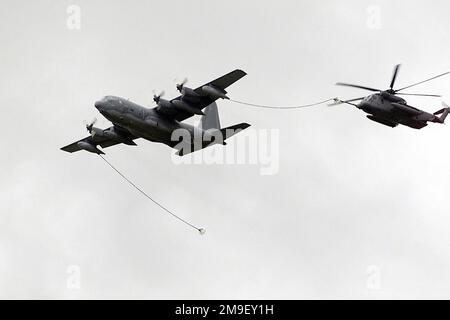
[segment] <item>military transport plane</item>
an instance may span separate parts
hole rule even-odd
[[[381,90],[363,86],[344,83],[337,83],[336,85],[352,87],[371,91],[377,93],[364,97],[343,101],[339,99],[335,99],[334,105],[343,103],[352,105],[368,113],[367,118],[374,121],[390,127],[395,127],[400,124],[416,129],[420,129],[428,125],[428,122],[443,123],[450,112],[450,108],[443,103],[444,108],[432,114],[421,110],[407,104],[407,101],[397,95],[416,96],[441,97],[438,95],[405,93],[399,91],[401,91],[448,74],[449,72],[444,73],[426,80],[395,90],[393,88],[399,71],[400,65],[396,65],[394,71],[389,90]],[[358,105],[351,102],[363,100]]]
[[[195,89],[187,88],[184,82],[177,85],[177,89],[182,95],[172,100],[161,99],[162,94],[153,96],[157,107],[149,109],[122,98],[113,96],[106,96],[102,100],[95,102],[95,106],[104,117],[114,124],[110,128],[102,129],[94,127],[95,121],[85,126],[91,135],[60,149],[71,153],[82,150],[98,154],[105,154],[98,146],[103,149],[117,144],[136,145],[134,139],[143,138],[152,142],[162,143],[178,150],[177,154],[181,156],[204,148],[214,144],[226,144],[225,140],[242,130],[247,129],[250,125],[246,123],[242,123],[226,128],[220,128],[216,99],[228,99],[226,88],[246,75],[243,70],[235,70],[219,78]],[[202,115],[200,126],[197,127],[181,122],[195,115]],[[178,129],[188,133],[189,138],[188,142],[180,143],[182,135],[178,135],[179,140],[173,141],[173,133]],[[200,144],[196,139],[200,139]]]

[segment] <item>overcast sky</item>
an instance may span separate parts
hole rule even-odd
[[[111,125],[94,109],[94,102],[109,93],[152,107],[152,90],[165,90],[168,98],[177,96],[173,79],[188,77],[190,86],[198,86],[239,67],[249,74],[227,90],[232,98],[255,103],[279,105],[307,104],[335,96],[354,98],[368,93],[360,90],[333,86],[338,80],[387,89],[395,63],[403,63],[396,83],[401,87],[450,70],[449,1],[391,1],[105,1],[2,1],[0,5],[0,100],[2,120],[0,191],[0,298],[70,298],[229,299],[370,298],[450,298],[450,166],[449,126],[433,124],[419,131],[404,127],[391,128],[366,120],[364,113],[349,106],[321,107],[291,111],[253,109],[226,101],[218,101],[223,126],[248,121],[254,130],[279,129],[279,174],[263,176],[258,165],[176,165],[172,161],[170,148],[138,139],[138,147],[118,146],[106,149],[106,157],[152,196],[183,217],[208,230],[204,237],[167,215],[124,182],[95,155],[85,152],[69,154],[58,149],[87,135],[83,123],[97,116],[99,128]],[[409,92],[450,94],[450,77],[419,86]],[[73,4],[81,8],[81,30],[67,28],[68,6]],[[431,112],[441,109],[441,99],[413,98],[407,102]],[[79,287],[68,285],[76,275]]]

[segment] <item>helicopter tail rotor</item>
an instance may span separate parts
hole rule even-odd
[[[437,122],[442,123],[444,123],[446,118],[450,113],[450,107],[444,102],[442,102],[442,105],[444,108],[440,110],[435,112],[434,115],[436,116],[440,115],[441,116],[436,118]]]

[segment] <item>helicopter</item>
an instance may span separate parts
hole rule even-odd
[[[374,92],[376,93],[363,97],[347,100],[340,100],[337,97],[332,105],[345,104],[354,106],[368,114],[367,118],[378,123],[394,128],[400,124],[416,129],[420,129],[428,125],[428,122],[441,123],[442,125],[450,112],[450,108],[443,102],[443,108],[437,111],[432,114],[409,105],[406,100],[400,97],[400,95],[409,96],[441,97],[440,95],[426,94],[406,93],[400,92],[404,90],[449,74],[450,72],[446,72],[428,79],[407,86],[399,89],[393,89],[398,75],[400,64],[395,66],[389,89],[382,90],[365,86],[351,84],[339,82],[335,85],[357,88]],[[352,102],[361,101],[357,104]]]

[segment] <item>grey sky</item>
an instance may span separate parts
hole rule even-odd
[[[222,126],[247,121],[256,129],[280,129],[280,172],[275,176],[261,176],[256,165],[174,165],[169,147],[138,140],[138,148],[122,146],[106,149],[107,157],[150,194],[177,213],[208,230],[203,238],[167,215],[128,186],[97,157],[88,153],[66,154],[58,148],[86,135],[83,122],[98,117],[101,128],[108,125],[92,104],[106,93],[126,97],[140,104],[151,106],[152,90],[165,90],[168,98],[176,95],[173,79],[187,76],[194,87],[239,67],[249,74],[229,89],[230,97],[255,103],[293,105],[304,104],[336,96],[351,98],[364,95],[364,91],[332,86],[337,80],[387,88],[395,64],[403,63],[397,82],[400,87],[449,70],[449,1],[369,1],[11,1],[2,1],[0,5],[0,99],[3,129],[0,186],[0,298],[213,298],[450,298],[449,131],[447,126],[432,125],[419,131],[404,127],[392,129],[368,121],[362,112],[346,106],[328,108],[324,106],[296,111],[256,110],[221,100],[219,104]],[[450,77],[415,88],[414,92],[450,94]],[[73,3],[81,8],[81,31],[66,28],[67,7]],[[71,264],[81,267],[81,290],[67,289],[67,269]],[[367,8],[373,4],[381,9],[381,29],[369,29]],[[411,98],[409,102],[431,112],[440,109],[440,99]],[[368,286],[370,265],[379,268],[380,289],[372,290]]]

